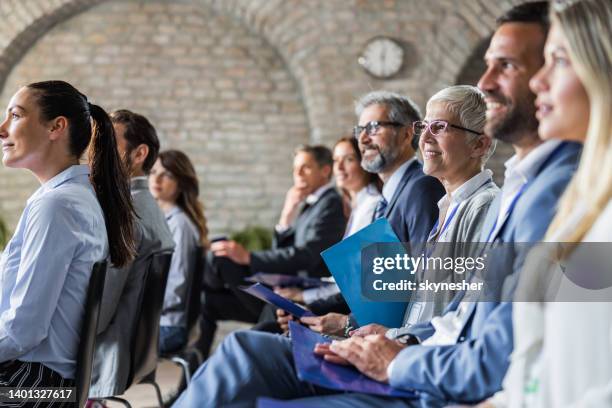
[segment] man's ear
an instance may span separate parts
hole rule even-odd
[[[414,149],[412,150],[418,151],[419,145],[419,136],[416,135],[413,130],[412,126],[407,126],[408,141],[409,139],[410,141],[410,146]]]
[[[67,134],[68,126],[68,121],[66,117],[62,116],[58,116],[58,117],[50,121],[48,125],[49,135],[49,139],[52,141],[56,141],[62,136]]]
[[[331,179],[332,171],[332,166],[330,165],[325,165],[321,167],[324,174],[328,180]]]
[[[132,157],[132,162],[137,165],[142,166],[142,165],[147,158],[149,153],[149,146],[145,144],[141,144],[134,149],[133,149],[131,153]]]

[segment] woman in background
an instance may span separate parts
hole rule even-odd
[[[114,267],[122,267],[130,262],[134,254],[133,222],[134,216],[127,179],[117,153],[115,135],[111,121],[103,109],[88,102],[86,97],[68,83],[61,81],[48,81],[31,84],[22,88],[12,97],[0,129],[4,166],[29,169],[42,185],[29,199],[17,227],[0,260],[0,387],[65,387],[74,385],[77,356],[89,282],[94,263],[105,260],[109,256]],[[79,165],[79,160],[87,149],[89,165]],[[48,406],[61,406],[63,403],[53,403]]]
[[[194,273],[203,273],[203,271],[195,271],[197,247],[207,247],[207,228],[202,205],[198,200],[199,184],[193,164],[183,152],[176,150],[168,150],[160,153],[150,173],[149,180],[150,191],[164,213],[176,245],[171,262],[160,322],[160,352],[165,353],[177,351],[187,343],[187,306],[189,302],[189,291]]]

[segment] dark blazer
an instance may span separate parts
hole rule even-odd
[[[342,238],[346,225],[346,219],[344,215],[342,199],[333,187],[324,192],[314,204],[303,211],[288,230],[275,234],[272,249],[252,252],[250,268],[252,273],[261,272],[287,274],[294,275],[302,271],[313,277],[328,276],[330,275],[320,255],[321,252],[336,243]]]
[[[398,355],[390,384],[395,387],[413,389],[425,392],[422,397],[445,401],[478,402],[490,396],[501,388],[502,381],[509,364],[509,357],[513,348],[512,302],[481,301],[472,303],[466,314],[463,327],[457,344],[434,347],[413,346]],[[516,243],[536,242],[542,239],[556,210],[557,202],[577,168],[581,145],[566,142],[561,144],[544,163],[516,203],[515,208],[495,235],[495,241],[504,243],[506,252],[512,252],[512,260],[495,258],[495,264],[487,267],[487,274],[508,271],[509,275],[504,283],[504,300],[511,296],[527,252],[527,247]],[[501,197],[499,195],[490,207],[481,238],[485,240],[498,215]],[[433,334],[434,330],[430,323],[411,326],[412,334],[422,340]],[[447,307],[446,312],[455,310],[461,299],[457,298]]]
[[[438,217],[438,210],[437,203],[445,193],[443,186],[438,180],[423,173],[421,163],[415,160],[407,168],[396,190],[385,211],[385,216],[401,242],[425,243],[434,224]],[[343,312],[345,303],[341,293],[326,298],[318,300],[309,306],[321,314],[332,311]],[[352,321],[353,326],[357,326],[356,321]]]
[[[407,168],[391,200],[388,204],[385,212],[385,216],[401,242],[425,243],[438,216],[437,202],[445,195],[445,191],[441,183],[436,179],[423,173],[422,164],[415,159]]]

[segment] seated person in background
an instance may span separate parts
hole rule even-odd
[[[160,322],[160,352],[166,353],[178,350],[187,343],[187,306],[189,302],[189,291],[194,273],[204,273],[195,270],[197,246],[207,247],[207,228],[203,207],[198,199],[199,191],[199,184],[193,164],[183,152],[174,149],[161,152],[149,175],[149,190],[164,213],[176,246],[171,262]]]
[[[257,322],[262,308],[261,302],[236,288],[247,277],[256,272],[263,272],[295,275],[302,273],[316,277],[330,275],[319,253],[341,240],[346,224],[342,200],[331,181],[332,171],[332,152],[325,146],[300,146],[295,152],[293,168],[294,185],[288,191],[279,222],[275,229],[272,249],[250,252],[234,241],[224,241],[212,243],[211,249],[214,254],[211,267],[216,278],[221,281],[220,288],[215,289],[205,286],[205,299],[202,312],[201,338],[198,346],[204,357],[208,355],[214,337],[217,320],[237,320],[251,322]]]
[[[164,216],[148,189],[147,176],[158,156],[160,144],[155,129],[145,117],[127,110],[119,110],[110,114],[117,140],[117,148],[130,178],[131,194],[136,215],[135,226],[136,257],[133,262],[123,268],[109,268],[107,272],[100,313],[90,393],[92,397],[103,397],[123,394],[127,386],[131,358],[130,349],[143,293],[144,278],[152,256],[157,253],[173,251],[175,245]]]
[[[0,137],[3,147],[3,163],[8,167],[29,169],[42,185],[29,199],[17,227],[0,260],[0,387],[63,387],[74,386],[77,356],[89,282],[94,263],[110,258],[112,264],[119,268],[129,264],[134,255],[134,214],[130,197],[128,180],[118,155],[112,123],[104,110],[98,106],[88,103],[87,98],[71,85],[62,81],[48,81],[31,84],[20,89],[10,100],[5,119],[0,126]],[[89,165],[79,165],[79,160],[87,149]],[[63,406],[58,401],[45,406]]]
[[[348,203],[349,217],[345,233],[345,237],[353,234],[371,223],[375,209],[381,197],[380,190],[382,183],[377,174],[368,172],[361,167],[361,153],[359,149],[357,140],[353,137],[342,137],[335,145],[333,151],[333,172],[337,187],[341,190]],[[275,288],[277,293],[294,301],[310,306],[318,300],[340,292],[338,286],[333,283],[322,287],[303,290],[295,287]],[[337,311],[349,312],[348,307],[345,302]],[[315,314],[324,314],[330,310],[314,310]],[[283,310],[277,311],[281,316],[285,316]]]

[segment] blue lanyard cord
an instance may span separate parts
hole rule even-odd
[[[457,204],[453,209],[450,214],[447,218],[443,225],[441,230],[437,235],[439,238],[449,226],[457,211],[460,205],[461,204]],[[431,237],[434,232],[435,232],[437,228],[439,223],[439,218],[434,225],[429,235]]]

